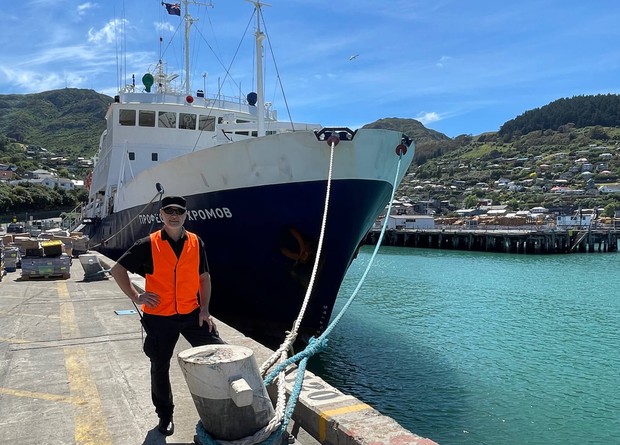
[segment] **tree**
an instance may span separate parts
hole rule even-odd
[[[472,208],[477,207],[478,203],[478,198],[475,194],[471,194],[467,196],[466,196],[463,202],[463,207],[466,208]]]
[[[515,198],[513,198],[509,200],[507,204],[510,209],[514,211],[517,211],[519,208],[519,201]]]
[[[608,217],[612,217],[614,216],[617,209],[617,207],[616,203],[610,203],[605,206],[603,211],[602,216]]]
[[[66,167],[64,167],[58,170],[58,176],[62,178],[71,178],[72,176],[71,174]]]

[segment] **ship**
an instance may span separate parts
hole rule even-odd
[[[242,98],[233,99],[190,89],[189,66],[186,70],[185,89],[173,87],[178,74],[168,74],[162,61],[143,75],[141,87],[134,80],[116,94],[105,116],[106,123],[87,183],[89,193],[78,229],[90,238],[90,247],[115,260],[135,241],[162,227],[158,215],[160,200],[167,195],[182,195],[187,201],[188,215],[185,226],[204,240],[212,282],[211,314],[265,345],[276,345],[292,328],[307,293],[310,297],[299,328],[299,339],[306,342],[327,328],[342,280],[368,232],[385,208],[413,160],[414,142],[401,132],[381,129],[356,129],[278,120],[276,111],[264,102],[262,56],[264,34],[261,27],[263,4],[252,0],[256,17],[256,89]],[[164,3],[170,14],[179,15],[185,24],[185,39],[190,35],[192,23],[188,0],[174,5]]]

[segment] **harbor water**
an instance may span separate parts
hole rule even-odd
[[[551,255],[522,255],[390,247],[382,247],[356,299],[329,337],[328,349],[311,361],[310,369],[338,388],[357,397],[395,419],[406,428],[443,445],[481,444],[498,445],[538,444],[551,445],[620,443],[620,253],[602,253]],[[372,255],[373,245],[363,248],[349,270],[334,310],[335,315],[352,293]]]

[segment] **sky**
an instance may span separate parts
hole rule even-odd
[[[498,130],[504,122],[558,99],[580,95],[620,93],[620,4],[615,0],[580,1],[566,0],[503,2],[495,0],[270,0],[263,10],[265,39],[265,100],[271,102],[280,119],[356,128],[384,117],[414,118],[429,128],[452,137]],[[65,88],[88,88],[111,97],[135,75],[136,82],[161,59],[165,62],[168,75],[179,73],[178,86],[184,88],[183,27],[181,17],[170,15],[158,0],[23,0],[3,9],[0,20],[0,94],[26,94]],[[190,47],[190,90],[206,89],[207,94],[244,95],[256,88],[253,5],[245,0],[212,0],[212,6],[190,6],[194,22]]]

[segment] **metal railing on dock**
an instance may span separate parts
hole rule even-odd
[[[553,254],[577,252],[618,252],[618,230],[613,228],[595,228],[568,230],[564,230],[541,228],[507,228],[503,227],[465,228],[456,228],[452,226],[439,227],[432,229],[391,229],[386,231],[382,244],[388,246],[395,246],[493,252],[508,253],[541,254]],[[380,231],[372,229],[365,238],[366,244],[376,245]]]

